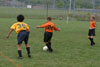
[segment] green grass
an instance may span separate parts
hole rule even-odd
[[[39,19],[43,19],[47,17],[47,10],[45,9],[35,9],[21,8],[1,8],[0,6],[0,18],[17,18],[15,17],[19,14],[23,14],[26,18],[30,18],[34,19],[33,18],[37,19],[41,18]],[[49,16],[53,16],[54,18],[57,17],[55,18],[61,17],[65,17],[66,16],[66,12],[63,10],[48,10],[48,14]]]
[[[30,19],[45,19],[47,16],[47,9],[46,8],[42,9],[35,9],[21,8],[5,8],[7,7],[3,8],[5,7],[0,7],[0,18],[17,18],[15,17],[19,14],[23,14],[25,17],[25,18]],[[81,11],[71,11],[70,15],[69,13],[70,18],[68,19],[73,20],[77,20],[81,21],[79,20],[85,21],[83,20],[87,21],[85,20],[91,20],[89,19],[91,15],[95,15],[97,21],[98,20],[99,22],[98,16],[99,18],[98,14],[99,15],[98,13],[94,13]],[[58,19],[63,20],[68,18],[66,18],[68,13],[67,11],[69,10],[65,10],[61,9],[63,10],[57,9],[49,9],[48,12],[48,16],[52,16],[52,18],[58,20]]]
[[[89,23],[88,21],[82,22],[84,21],[70,21],[68,25],[65,20],[56,20],[52,21],[56,24],[56,26],[60,28],[62,30],[59,32],[54,32],[54,34],[52,40],[52,46],[54,50],[54,52],[52,53],[44,52],[42,49],[42,48],[44,45],[43,41],[43,37],[44,29],[37,29],[36,26],[45,23],[45,20],[38,20],[26,19],[25,22],[27,22],[30,27],[31,31],[30,35],[29,42],[31,49],[32,58],[30,59],[27,57],[26,50],[23,42],[22,46],[23,58],[22,60],[17,59],[17,41],[16,36],[17,36],[15,32],[14,31],[8,40],[5,39],[5,38],[11,25],[15,22],[16,22],[16,19],[7,19],[1,18],[0,21],[0,51],[6,56],[7,56],[18,64],[22,66],[23,67],[100,67],[100,40],[100,32],[99,27],[100,29],[100,24],[98,21],[97,24],[96,35],[95,39],[96,45],[92,47],[90,46],[89,41],[87,37],[88,31]],[[6,59],[4,58],[0,55],[0,67],[15,67],[17,66],[13,64]]]

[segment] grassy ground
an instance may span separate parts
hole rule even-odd
[[[15,22],[16,22],[16,19],[7,19],[1,18],[0,21],[0,67],[16,67],[17,64],[21,65],[23,67],[99,67],[100,65],[100,40],[100,34],[99,27],[100,29],[100,24],[98,21],[97,24],[96,35],[95,39],[96,45],[92,47],[89,44],[89,39],[88,41],[87,37],[89,22],[74,21],[70,21],[70,23],[68,24],[63,20],[56,20],[52,21],[56,24],[57,27],[61,28],[61,31],[59,32],[54,32],[54,35],[52,39],[52,46],[54,50],[54,52],[52,53],[44,52],[42,49],[43,45],[44,47],[43,38],[43,34],[44,30],[42,29],[40,29],[34,28],[38,25],[44,24],[45,20],[38,20],[26,19],[25,22],[27,22],[29,25],[31,30],[29,42],[31,49],[32,58],[31,59],[27,57],[26,50],[23,42],[22,46],[23,58],[22,60],[17,59],[17,43],[16,36],[17,36],[15,32],[12,33],[11,37],[7,40],[6,41],[5,37],[11,25]],[[14,61],[12,62],[10,60],[12,60]],[[15,63],[12,63],[14,62],[16,62],[16,64]]]
[[[45,19],[47,16],[47,9],[46,8],[42,9],[35,9],[21,8],[6,8],[0,7],[0,18],[17,18],[15,17],[19,14],[22,14],[26,17],[24,18],[33,19]],[[98,18],[100,17],[98,15],[100,14],[96,13],[95,14],[90,12],[78,11],[71,11],[71,13],[69,15],[70,18],[68,19],[72,20],[80,20],[78,21],[82,20],[80,21],[86,20],[90,20],[90,16],[93,15],[97,16],[96,17],[96,20],[100,21],[99,20]],[[48,9],[48,16],[52,16],[53,18],[57,20],[60,19],[60,20],[63,19],[63,20],[67,19],[66,17],[68,16],[68,12],[67,11],[69,10],[63,10],[65,9],[59,10],[61,9],[54,9],[56,10],[52,9]]]
[[[33,20],[33,18],[37,19],[38,18],[43,19],[47,17],[47,10],[45,9],[35,9],[21,8],[0,8],[0,18],[17,18],[15,17],[19,14],[23,14],[26,18],[32,18]],[[48,15],[51,16],[58,18],[59,17],[65,17],[66,16],[66,12],[63,10],[48,10]]]

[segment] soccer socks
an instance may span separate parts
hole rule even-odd
[[[95,44],[93,40],[93,38],[89,38],[90,42],[91,40],[91,45],[94,45]]]
[[[18,53],[19,57],[22,57],[22,51],[20,50],[18,50]]]
[[[47,43],[50,45],[51,48],[51,42]]]
[[[26,48],[28,56],[30,58],[31,58],[30,51],[30,47],[28,47]],[[18,53],[19,57],[17,58],[22,59],[22,51],[20,50],[18,50]]]
[[[30,47],[27,47],[26,49],[28,54],[30,54]]]
[[[51,47],[51,42],[47,43],[46,46],[47,46],[49,51],[52,52],[53,52],[53,49]]]
[[[28,47],[26,48],[28,56],[30,58],[31,58],[30,51],[30,47]]]
[[[53,52],[53,50],[51,46],[51,42],[49,42],[50,48],[51,48],[51,52]]]

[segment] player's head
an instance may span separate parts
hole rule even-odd
[[[17,16],[17,21],[19,22],[23,22],[24,18],[24,16],[20,14],[20,15]]]
[[[91,21],[95,20],[95,17],[93,16],[91,16]]]
[[[49,16],[48,18],[47,16],[47,20],[50,21],[53,19]]]

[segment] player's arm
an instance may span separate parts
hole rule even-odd
[[[10,29],[6,37],[8,39],[10,35],[16,28],[16,24],[13,24],[10,28]]]
[[[30,29],[26,29],[28,30],[26,31],[30,33]]]
[[[15,29],[10,29],[6,37],[8,39],[10,35],[14,30]]]
[[[94,27],[96,27],[96,23],[94,23]]]
[[[26,23],[27,32],[31,33],[30,32],[30,30],[28,25]]]
[[[47,24],[45,24],[41,25],[39,27],[39,25],[35,27],[39,28],[43,28],[47,26]]]
[[[93,24],[95,30],[96,26],[96,23],[95,22]]]
[[[55,26],[53,27],[55,31],[60,31],[60,29]]]

